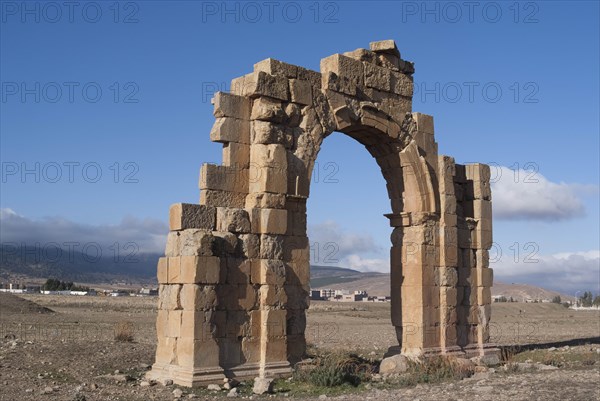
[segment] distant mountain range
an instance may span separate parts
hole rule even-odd
[[[351,291],[358,290],[365,290],[369,295],[384,296],[390,296],[390,275],[382,273],[364,273],[354,270],[337,267],[321,266],[311,266],[311,285],[312,289],[328,288],[336,290],[346,289]],[[527,299],[551,299],[559,295],[563,301],[574,301],[575,297],[562,293],[527,284],[512,283],[511,284],[495,281],[492,290],[492,295],[496,296],[504,296],[508,299],[512,297],[515,301],[522,302]]]
[[[355,270],[340,267],[312,265],[310,275],[312,288],[334,288],[330,286],[342,285],[344,283],[354,283],[358,281],[362,282],[369,279],[372,279],[376,281],[380,280],[386,274],[378,273],[366,273]]]
[[[135,284],[155,284],[157,260],[162,254],[152,253],[138,254],[130,256],[121,255],[117,258],[112,255],[107,255],[97,258],[92,253],[88,254],[74,251],[65,251],[58,257],[55,249],[45,251],[32,247],[24,249],[3,245],[0,248],[0,281],[25,281],[29,279],[43,279],[52,278],[79,283],[100,284],[124,282]],[[366,272],[332,266],[312,265],[311,270],[311,288],[316,289],[324,288],[356,290],[365,290],[371,295],[386,296],[390,295],[390,274]],[[496,281],[492,290],[492,295],[500,295],[520,301],[528,298],[535,299],[551,299],[558,294],[564,300],[574,300],[574,297],[557,292],[526,284],[509,284]]]
[[[162,255],[149,253],[143,254],[123,254],[115,256],[111,253],[97,257],[94,250],[85,253],[50,247],[46,249],[37,247],[19,247],[3,244],[0,248],[0,277],[4,282],[17,278],[22,280],[54,278],[62,280],[84,283],[138,282],[143,283],[156,281],[156,269],[158,258]]]

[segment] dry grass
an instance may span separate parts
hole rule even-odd
[[[361,382],[368,381],[376,369],[376,364],[370,361],[353,354],[335,353],[330,353],[316,356],[310,366],[295,370],[294,380],[302,382],[306,382],[319,387],[333,387],[348,384],[355,386],[359,385]]]
[[[134,342],[134,325],[130,322],[124,321],[120,321],[115,326],[114,335],[114,339],[119,342]]]
[[[449,380],[460,380],[472,376],[474,373],[472,366],[459,363],[457,359],[452,357],[438,356],[426,358],[423,361],[411,362],[408,370],[404,374],[400,374],[396,380],[391,380],[391,382],[397,381],[397,384],[404,386],[411,386],[422,383],[437,383]]]

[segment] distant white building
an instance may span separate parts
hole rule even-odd
[[[45,291],[40,291],[41,294],[46,295],[72,295],[72,291],[68,290],[55,291],[43,290]]]
[[[92,289],[88,291],[70,291],[70,295],[79,296],[93,296],[97,295],[95,290],[92,290]]]
[[[11,293],[13,293],[20,294],[28,292],[24,289],[18,289],[14,288],[16,289],[0,289],[0,292]]]
[[[0,292],[13,293],[19,294],[32,293],[39,293],[41,289],[41,286],[36,284],[24,284],[26,285],[9,283],[8,285],[3,285],[8,288],[0,288]]]
[[[322,289],[318,290],[311,290],[311,300],[325,300],[343,302],[358,302],[363,301],[369,298],[367,291],[363,290],[356,290],[351,292],[350,290],[346,289],[332,290],[334,289]]]
[[[363,298],[362,301],[367,302],[389,302],[391,301],[391,297],[387,296],[369,296]]]
[[[335,298],[336,301],[343,302],[357,302],[362,301],[365,297],[364,295],[360,294],[346,294],[342,295],[337,295]]]
[[[600,310],[600,305],[586,307],[582,306],[577,306],[576,304],[572,304],[569,308],[569,309],[576,310],[589,310],[587,311],[594,310]]]
[[[145,296],[157,296],[158,294],[158,289],[156,288],[142,288],[139,292],[140,295]]]

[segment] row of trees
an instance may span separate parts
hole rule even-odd
[[[578,298],[576,303],[578,307],[579,306],[585,307],[600,306],[600,294],[595,297],[593,296],[592,292],[585,291],[583,295]],[[553,297],[551,303],[562,304],[569,307],[570,303],[568,302],[563,303],[561,298],[558,294],[557,296]],[[502,296],[498,298],[497,297],[496,302],[517,302],[512,297],[508,298]],[[535,300],[534,303],[538,303],[538,300]]]
[[[577,302],[577,306],[587,307],[596,306],[600,306],[600,294],[593,298],[593,295],[591,291],[586,291],[583,295],[578,298]]]
[[[578,298],[576,302],[577,306],[588,307],[596,306],[600,306],[600,295],[593,297],[592,292],[585,291],[583,295]],[[562,303],[561,296],[555,296],[552,300],[553,303],[558,303],[558,304]]]
[[[512,298],[514,297],[507,298],[504,296],[500,296],[502,297],[497,298],[495,302],[515,302],[517,301]]]
[[[42,291],[68,291],[66,290],[74,291],[89,291],[90,289],[89,287],[85,287],[76,285],[72,282],[67,282],[61,281],[57,279],[47,279],[46,283],[42,285]]]

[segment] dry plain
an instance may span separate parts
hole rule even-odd
[[[154,359],[156,298],[128,297],[117,298],[26,295],[20,297],[37,304],[29,304],[4,297],[0,298],[0,400],[12,401],[29,400],[173,400],[176,386],[140,386],[143,375]],[[530,363],[506,372],[500,368],[478,373],[473,377],[457,381],[399,386],[381,382],[364,383],[357,387],[336,389],[312,389],[304,393],[289,382],[276,386],[279,390],[274,397],[292,397],[299,400],[318,399],[319,393],[326,393],[329,399],[360,400],[460,400],[464,399],[491,400],[600,400],[600,311],[574,311],[555,304],[502,303],[493,305],[491,330],[493,342],[505,347],[510,361]],[[312,302],[307,315],[307,338],[312,353],[319,354],[333,351],[357,354],[375,364],[395,341],[394,331],[389,320],[389,303],[356,303]],[[134,342],[119,342],[114,339],[115,324],[126,323],[133,327]],[[212,399],[226,396],[227,392],[211,393],[204,389],[183,389],[184,398]],[[539,370],[530,364],[540,361],[553,369]],[[249,397],[249,386],[241,385],[239,397]],[[52,309],[53,314],[36,305]]]

